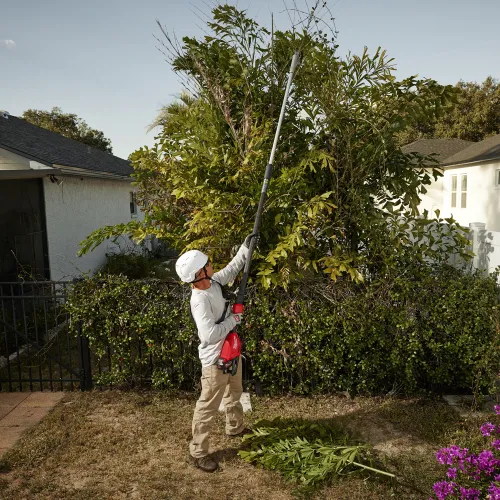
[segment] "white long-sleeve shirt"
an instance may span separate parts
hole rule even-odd
[[[199,356],[202,366],[209,366],[215,364],[220,356],[225,337],[237,324],[231,313],[231,309],[228,305],[225,318],[221,323],[216,324],[223,314],[226,301],[223,296],[220,284],[224,286],[233,280],[244,266],[248,253],[248,248],[242,245],[235,256],[227,266],[213,275],[210,288],[203,290],[193,288],[190,303],[192,314],[196,324],[200,341],[199,349]]]

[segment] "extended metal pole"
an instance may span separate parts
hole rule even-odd
[[[258,235],[259,233],[261,220],[268,187],[272,174],[274,157],[279,139],[281,127],[292,82],[294,74],[300,60],[299,52],[297,50],[292,59],[288,80],[283,101],[272,148],[268,164],[267,164],[258,207],[253,228],[253,234]],[[257,242],[257,238],[251,238],[248,255],[237,295],[236,303],[233,307],[233,312],[243,312],[244,297],[246,290],[249,274],[252,256]]]

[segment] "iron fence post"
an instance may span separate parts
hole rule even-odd
[[[80,366],[80,390],[83,391],[91,390],[93,388],[93,384],[91,368],[90,350],[88,338],[82,336],[82,325],[80,320],[78,323],[78,346]]]

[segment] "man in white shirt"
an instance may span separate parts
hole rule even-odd
[[[242,314],[231,314],[228,301],[224,298],[221,286],[225,286],[235,278],[246,262],[249,243],[253,235],[249,235],[236,255],[226,267],[215,273],[207,255],[197,250],[188,251],[179,258],[176,264],[176,271],[182,281],[192,284],[191,311],[198,330],[198,335],[200,340],[199,355],[202,366],[201,386],[202,390],[193,416],[192,431],[193,437],[190,443],[190,460],[200,469],[207,472],[214,472],[219,466],[208,454],[209,448],[209,433],[221,402],[224,401],[226,416],[226,433],[231,436],[241,436],[247,432],[243,422],[243,411],[240,399],[242,392],[242,370],[238,369],[234,376],[230,373],[224,373],[217,365],[225,338],[242,319]]]

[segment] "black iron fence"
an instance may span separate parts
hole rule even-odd
[[[79,336],[75,336],[70,333],[70,318],[64,306],[72,282],[54,281],[26,282],[0,282],[0,391],[74,390],[76,388],[85,389],[91,387],[91,376],[85,371],[89,366],[89,349],[87,340]]]

